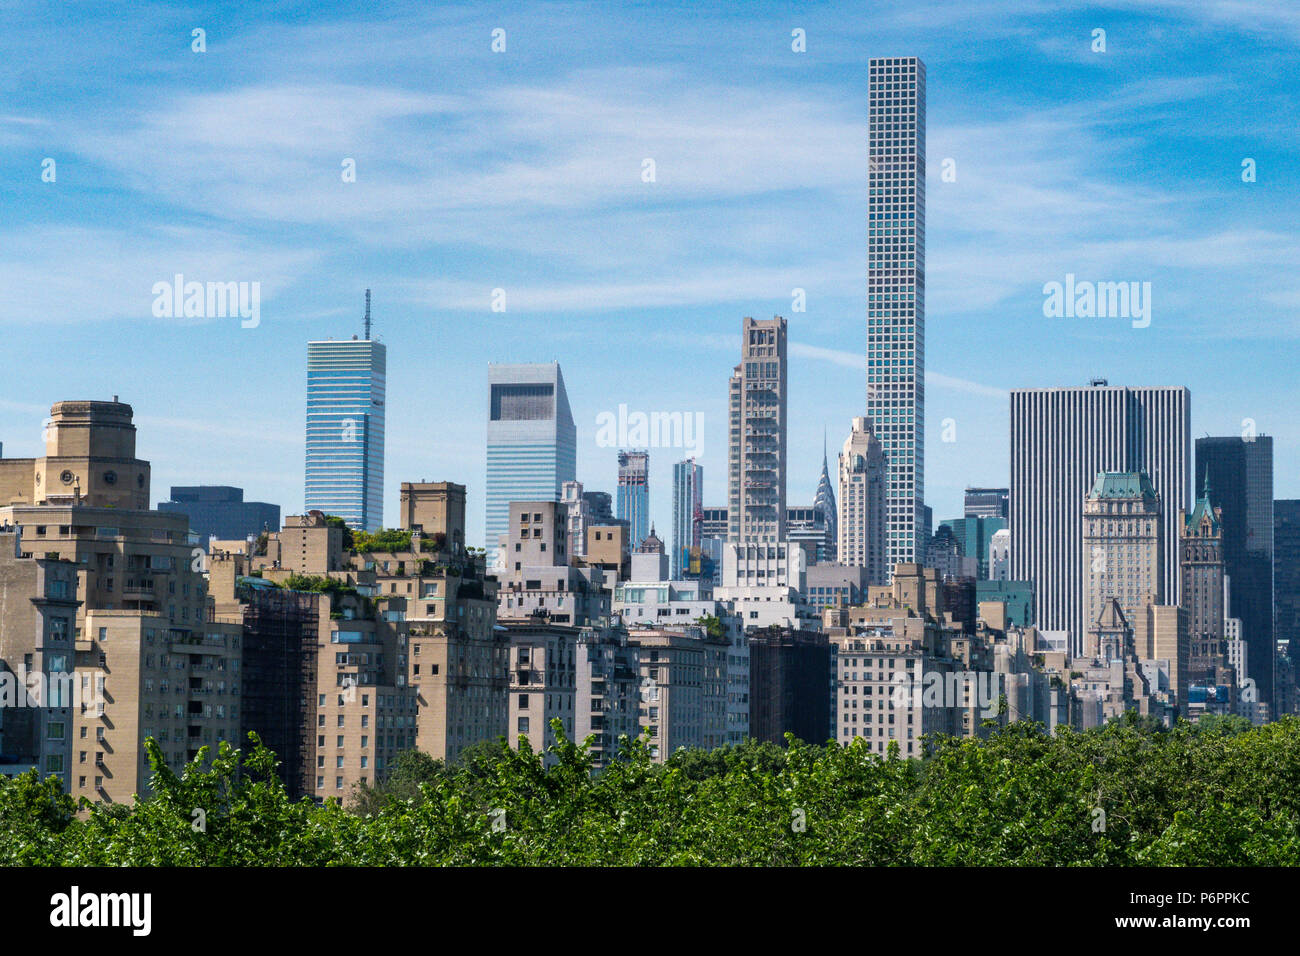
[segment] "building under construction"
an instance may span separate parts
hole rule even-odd
[[[243,639],[240,726],[245,748],[249,747],[248,733],[255,730],[264,744],[278,756],[280,774],[293,801],[313,793],[312,782],[316,764],[315,702],[321,595],[278,588],[252,577],[240,579],[236,591],[243,608]]]

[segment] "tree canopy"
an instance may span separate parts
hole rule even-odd
[[[449,766],[420,754],[403,754],[381,786],[361,790],[347,803],[291,802],[273,771],[275,758],[253,734],[247,755],[223,743],[207,768],[208,747],[178,775],[166,768],[152,739],[145,744],[154,768],[151,794],[130,806],[76,806],[54,783],[31,772],[0,783],[0,862],[12,865],[1005,865],[1300,865],[1300,719],[1289,717],[1257,729],[1229,720],[1159,729],[1139,720],[1121,720],[1095,730],[1048,735],[1038,725],[1014,723],[985,740],[933,738],[924,760],[875,755],[865,746],[748,743],[711,752],[679,751],[661,765],[652,762],[646,741],[623,739],[621,759],[595,774],[587,747],[567,740],[556,722],[556,745],[544,754],[499,743],[477,746]]]

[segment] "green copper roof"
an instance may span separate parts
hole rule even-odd
[[[1204,517],[1208,515],[1212,532],[1220,529],[1220,522],[1209,499],[1209,477],[1207,469],[1203,490],[1192,511],[1186,518],[1186,527],[1190,529],[1198,527]]]
[[[1157,494],[1148,477],[1144,472],[1103,472],[1098,473],[1096,480],[1089,494],[1090,498],[1130,499],[1148,496],[1155,498]]]

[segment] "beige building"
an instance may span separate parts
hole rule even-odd
[[[115,395],[113,402],[85,401],[65,401],[54,404],[44,432],[46,455],[35,459],[0,459],[0,504],[20,505],[85,503],[100,507],[141,511],[149,510],[150,463],[135,458],[135,430],[131,406],[118,402]]]
[[[93,610],[86,613],[85,627],[76,644],[77,675],[87,698],[74,712],[72,750],[72,796],[107,802],[130,802],[134,795],[148,793],[152,771],[142,745],[146,738],[153,737],[170,768],[178,771],[206,745],[213,757],[222,740],[240,747],[240,625],[210,622],[187,628],[174,628],[157,615],[121,610]]]
[[[521,737],[526,738],[535,753],[556,745],[556,738],[550,723],[558,718],[569,740],[576,740],[578,628],[548,622],[540,616],[500,620],[509,637],[509,683],[508,738],[511,746],[517,749]]]
[[[582,566],[599,568],[605,571],[607,579],[619,579],[626,580],[630,575],[630,554],[629,529],[626,524],[596,525],[588,524],[585,530],[586,543],[584,554],[576,563]]]
[[[499,572],[498,617],[515,619],[541,614],[553,623],[572,626],[587,626],[608,619],[613,586],[603,567],[587,562],[572,565],[567,550],[568,539],[565,506],[557,501],[510,501],[508,532],[500,536],[497,564],[505,569]],[[592,534],[603,529],[591,528]]]
[[[400,527],[436,539],[437,546],[455,552],[463,551],[465,544],[466,487],[462,485],[450,482],[425,483],[402,482],[400,490]]]
[[[887,581],[885,511],[887,471],[882,447],[866,417],[855,417],[852,421],[852,429],[838,457],[839,497],[837,563],[865,568],[868,584],[883,585]]]
[[[1100,472],[1085,500],[1083,518],[1084,617],[1086,628],[1083,645],[1085,658],[1096,656],[1098,648],[1097,623],[1112,599],[1118,602],[1127,620],[1136,623],[1140,617],[1145,621],[1144,606],[1163,603],[1163,558],[1160,499],[1146,474],[1141,472]]]
[[[287,517],[281,530],[268,535],[265,553],[253,557],[253,568],[304,574],[326,574],[345,570],[344,551],[344,528],[337,523],[330,524],[322,512],[312,511],[307,514]]]
[[[637,628],[628,632],[628,642],[636,648],[641,689],[640,722],[642,732],[648,733],[651,757],[660,763],[681,747],[712,750],[727,744],[728,664],[729,641],[710,638],[701,627],[683,626],[671,628]]]
[[[23,556],[21,538],[16,532],[0,530],[0,753],[6,756],[1,773],[10,774],[36,768],[44,775],[60,777],[66,793],[69,785],[70,748],[73,708],[76,704],[73,639],[78,606],[76,565],[70,561]]]
[[[84,696],[72,714],[68,777],[71,793],[98,801],[124,802],[148,789],[149,769],[142,745],[145,736],[155,735],[169,765],[178,772],[203,744],[238,739],[239,628],[216,620],[208,598],[202,552],[190,538],[186,516],[148,511],[150,464],[136,458],[132,407],[121,403],[76,401],[54,404],[46,431],[46,457],[0,460],[0,522],[21,531],[21,555],[71,562],[76,568],[79,605],[73,627],[75,679]]]
[[[438,759],[453,760],[469,745],[497,739],[507,734],[507,636],[496,629],[497,581],[486,576],[483,558],[456,546],[433,551],[435,544],[455,539],[456,529],[437,524],[425,514],[423,532],[414,539],[431,550],[354,554],[351,566],[362,575],[373,575],[377,601],[405,632],[406,647],[400,652],[408,685],[415,694],[418,711],[416,748]]]

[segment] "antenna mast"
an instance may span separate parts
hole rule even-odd
[[[371,337],[371,290],[367,289],[365,293],[364,338],[368,341]]]

